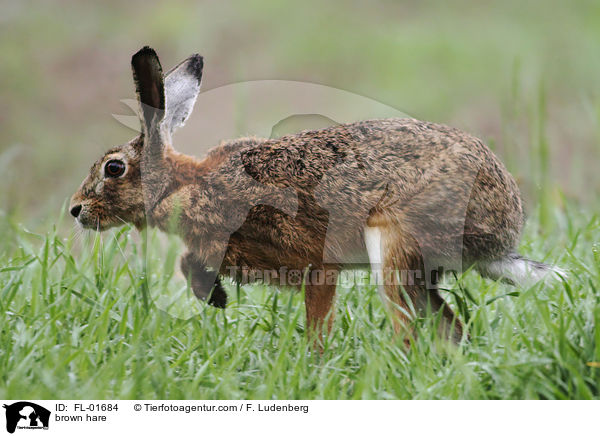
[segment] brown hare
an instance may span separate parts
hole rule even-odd
[[[361,121],[274,139],[244,138],[222,143],[202,159],[183,155],[172,149],[172,133],[188,119],[200,89],[204,58],[194,54],[163,76],[158,56],[147,46],[132,56],[133,75],[137,92],[142,134],[125,144],[112,149],[96,162],[71,201],[70,212],[82,226],[100,231],[129,221],[139,228],[149,225],[180,234],[188,249],[180,264],[196,296],[218,307],[225,307],[227,298],[218,277],[228,274],[238,280],[255,277],[285,285],[304,286],[308,328],[321,328],[326,318],[331,329],[331,312],[339,271],[369,264],[384,303],[392,313],[396,330],[403,328],[412,315],[428,309],[442,312],[443,332],[457,342],[463,335],[461,324],[440,295],[436,285],[442,273],[473,267],[485,276],[515,284],[538,280],[560,269],[523,258],[515,252],[524,220],[521,199],[516,182],[492,152],[479,139],[453,128],[408,118]]]

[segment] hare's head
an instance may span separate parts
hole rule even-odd
[[[93,164],[88,175],[71,199],[70,212],[83,227],[102,230],[125,223],[132,223],[140,228],[145,224],[146,211],[153,207],[168,187],[173,174],[167,156],[171,150],[171,136],[174,130],[184,124],[192,110],[200,89],[203,64],[203,58],[199,55],[192,55],[163,76],[161,65],[155,51],[145,46],[132,57],[132,67],[139,105],[139,113],[142,133],[127,143],[111,149]]]

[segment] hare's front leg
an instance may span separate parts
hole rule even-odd
[[[336,269],[328,269],[324,268],[317,270],[313,269],[308,276],[305,286],[306,326],[310,335],[314,334],[316,338],[320,338],[323,332],[323,326],[326,318],[327,320],[327,332],[331,334],[331,329],[333,324],[334,312],[332,309],[333,305],[339,271]]]
[[[181,259],[181,269],[186,278],[190,280],[192,289],[197,298],[204,299],[208,298],[208,303],[219,308],[225,308],[227,300],[227,295],[222,286],[219,278],[216,272],[208,271],[203,263],[196,259],[192,252],[187,252]]]

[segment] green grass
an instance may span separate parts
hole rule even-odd
[[[290,399],[378,399],[401,398],[436,399],[599,398],[600,369],[589,362],[600,362],[600,284],[599,217],[554,209],[554,227],[540,238],[537,215],[531,218],[520,250],[530,258],[558,262],[572,273],[567,282],[518,289],[482,279],[473,272],[446,283],[450,302],[466,307],[471,341],[455,347],[436,339],[433,317],[415,320],[419,336],[408,351],[394,335],[374,289],[354,287],[339,291],[334,332],[326,342],[322,356],[313,350],[305,335],[302,294],[260,286],[227,286],[231,302],[223,312],[195,300],[184,282],[173,273],[178,247],[176,239],[161,241],[153,231],[148,234],[147,258],[135,230],[124,228],[98,236],[61,238],[56,230],[45,235],[35,235],[3,216],[3,232],[13,241],[6,246],[0,264],[0,398],[31,398]]]

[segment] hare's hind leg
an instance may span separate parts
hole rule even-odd
[[[399,282],[398,277],[394,270],[394,266],[391,258],[387,239],[384,235],[385,230],[380,227],[372,227],[366,226],[364,232],[365,242],[371,267],[371,278],[375,281],[379,295],[385,307],[390,313],[395,333],[409,335],[413,333],[408,330],[408,325],[412,316],[413,311],[404,299],[400,295]]]
[[[444,337],[449,337],[455,342],[459,341],[462,336],[462,325],[458,319],[439,294],[436,281],[431,282],[428,287],[426,279],[426,271],[418,243],[412,238],[402,238],[402,233],[386,227],[365,227],[365,240],[373,274],[377,280],[378,290],[384,304],[391,313],[395,332],[413,333],[406,327],[415,314],[426,312],[428,308],[434,313],[442,310],[442,317],[440,325],[440,334]]]

